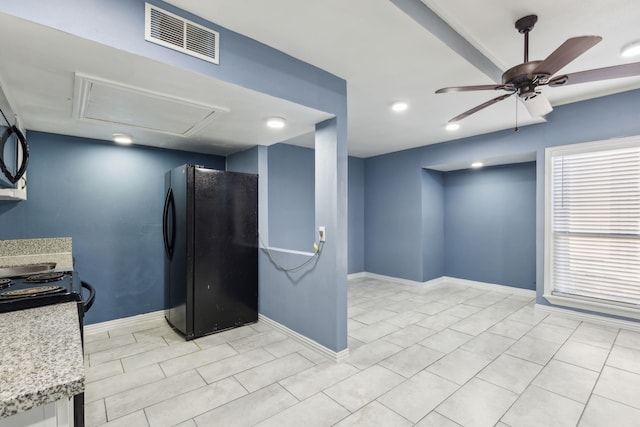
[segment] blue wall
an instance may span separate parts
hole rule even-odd
[[[470,162],[481,159],[535,154],[536,162],[535,245],[535,276],[538,303],[547,304],[542,297],[544,270],[544,182],[545,172],[544,151],[546,147],[609,139],[640,134],[640,89],[581,102],[556,107],[547,117],[546,123],[523,127],[516,133],[511,129],[366,159],[366,180],[365,201],[367,217],[365,225],[366,233],[366,251],[365,262],[367,271],[417,281],[429,280],[423,268],[423,255],[440,257],[444,255],[444,247],[437,239],[432,243],[416,232],[421,226],[423,207],[431,202],[421,200],[421,169]],[[433,203],[440,203],[437,196]]]
[[[299,333],[313,339],[325,347],[338,352],[347,348],[347,235],[347,158],[346,145],[336,136],[341,132],[336,119],[331,119],[316,125],[315,146],[314,181],[315,231],[319,225],[326,227],[328,237],[319,255],[301,269],[291,272],[282,271],[267,255],[265,251],[260,251],[260,274],[261,280],[259,304],[261,314],[289,327]],[[289,248],[277,249],[270,244],[271,236],[263,241],[270,246],[271,255],[282,265],[288,267],[297,266],[309,260],[309,254],[292,253]],[[273,174],[265,164],[267,154],[271,159],[272,153],[265,150],[258,150],[258,161],[261,184],[266,174],[270,182]],[[271,194],[261,196],[261,207],[267,201],[269,206],[273,203]]]
[[[316,240],[315,225],[315,152],[311,149],[285,144],[276,144],[268,147],[269,193],[269,245],[273,247],[309,252],[313,252],[313,244]]]
[[[444,173],[444,272],[447,276],[535,290],[535,216],[536,162],[529,162],[478,169],[470,169]]]
[[[411,150],[376,157],[365,159],[365,210],[366,214],[365,227],[365,271],[374,273],[413,280],[423,281],[422,201],[420,196],[422,189],[422,170],[418,159]]]
[[[28,199],[21,202],[0,201],[0,239],[12,239],[54,237],[72,237],[75,266],[82,279],[94,285],[97,292],[96,302],[86,317],[87,324],[164,309],[164,258],[161,226],[164,197],[164,173],[170,169],[185,163],[197,164],[216,169],[224,169],[225,161],[223,157],[137,146],[124,147],[101,141],[29,131],[28,136],[31,157],[28,173]]]
[[[422,242],[422,259],[423,265],[422,280],[425,281],[438,278],[444,275],[444,266],[445,264],[443,248],[445,244],[445,220],[444,197],[444,177],[443,173],[437,171],[422,169],[422,191],[421,198],[422,226],[421,230]]]
[[[348,255],[348,274],[357,273],[365,271],[364,251],[365,245],[365,207],[364,203],[365,175],[365,163],[364,159],[353,157],[349,157],[348,162]]]
[[[260,147],[256,146],[249,149],[229,155],[226,159],[226,170],[231,171],[256,174],[258,173],[258,157],[257,153],[259,148]]]
[[[311,252],[313,243],[317,238],[314,227],[315,223],[314,196],[315,192],[314,165],[315,154],[313,149],[305,148],[281,143],[267,147],[268,156],[269,216],[268,239],[270,246],[284,249]],[[364,272],[364,224],[365,220],[364,203],[364,158],[348,157],[348,273]],[[242,172],[257,173],[257,147],[227,157],[227,169]]]

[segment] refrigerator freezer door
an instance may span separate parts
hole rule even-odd
[[[194,332],[197,336],[257,321],[258,260],[257,211],[257,176],[196,168],[195,172],[194,219]]]

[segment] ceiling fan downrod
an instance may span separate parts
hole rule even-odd
[[[517,32],[524,34],[524,63],[528,63],[529,45],[529,33],[533,28],[538,19],[537,15],[529,15],[524,17],[517,20],[515,24],[515,28],[519,31]]]

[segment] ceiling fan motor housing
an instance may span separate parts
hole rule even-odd
[[[502,74],[502,84],[513,86],[515,91],[517,91],[519,96],[526,99],[536,95],[535,89],[538,85],[547,81],[550,76],[546,74],[533,74],[533,72],[542,61],[530,61],[513,67]]]

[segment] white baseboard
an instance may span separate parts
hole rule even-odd
[[[421,282],[389,276],[366,272],[363,272],[348,276],[349,279],[356,278],[369,278],[392,282],[412,286],[433,286],[451,284],[456,284],[484,289],[491,291],[499,291],[506,292],[529,297],[536,297],[536,291],[532,290],[513,287],[509,286],[463,279],[446,276],[442,276],[425,282]]]
[[[510,286],[496,284],[476,281],[465,279],[443,276],[442,278],[444,283],[458,284],[460,285],[474,287],[486,290],[493,291],[501,291],[515,294],[530,297],[536,297],[536,291],[527,289],[518,288]]]
[[[397,283],[412,286],[423,286],[433,284],[432,282],[439,280],[440,278],[436,279],[426,282],[420,282],[391,276],[387,276],[374,273],[366,272],[356,273],[360,275],[359,277],[375,279]]]
[[[364,278],[366,278],[366,272],[360,272],[356,273],[352,273],[347,275],[347,279],[350,280]]]
[[[347,349],[337,352],[330,349],[309,338],[302,335],[279,323],[259,313],[259,320],[299,342],[309,348],[328,358],[328,359],[339,363],[345,360],[349,357],[349,350]],[[85,335],[101,333],[117,327],[128,327],[137,325],[143,322],[164,320],[164,310],[152,312],[134,316],[107,321],[89,325],[85,325],[84,330]]]
[[[307,347],[326,357],[330,360],[339,363],[345,360],[349,357],[349,352],[348,348],[338,352],[336,352],[305,336],[267,317],[262,314],[259,314],[259,321],[263,322],[268,325],[276,329]]]
[[[581,321],[586,321],[616,328],[622,328],[640,332],[640,322],[611,318],[604,315],[600,315],[588,313],[584,313],[564,308],[539,304],[535,304],[535,308],[536,310],[550,314],[555,314]]]
[[[87,325],[84,326],[84,333],[86,335],[104,332],[112,328],[119,327],[134,326],[142,322],[164,319],[164,310],[157,311],[134,316],[123,318]]]

